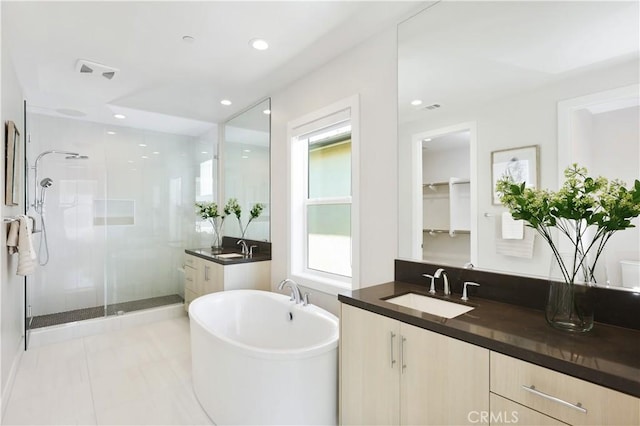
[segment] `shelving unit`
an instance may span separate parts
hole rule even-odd
[[[470,233],[470,179],[451,177],[446,181],[436,181],[423,184],[423,258],[431,260],[454,264],[463,264],[469,261]]]

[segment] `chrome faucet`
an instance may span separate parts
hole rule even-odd
[[[444,295],[450,295],[451,293],[447,275],[446,271],[442,268],[439,268],[434,274],[434,278],[439,278],[442,276],[444,283]]]
[[[243,255],[247,255],[249,251],[246,241],[242,239],[241,239],[237,241],[237,245],[240,245],[241,243],[242,249],[242,253]]]
[[[282,290],[286,287],[289,287],[291,290],[291,301],[295,301],[296,304],[300,304],[302,299],[300,291],[296,282],[292,280],[287,278],[280,282],[278,286],[278,290]]]
[[[426,274],[422,274],[423,277],[430,278],[430,288],[429,292],[430,294],[434,294],[436,293],[435,289],[434,280],[434,276],[432,275]]]

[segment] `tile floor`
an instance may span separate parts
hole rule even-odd
[[[213,424],[198,403],[192,388],[188,317],[181,317],[136,327],[34,348],[24,353],[16,375],[14,386],[2,420],[2,425],[118,425],[208,425]]]

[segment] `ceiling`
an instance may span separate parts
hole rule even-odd
[[[280,2],[208,1],[127,2],[123,1],[87,2],[6,2],[2,3],[2,48],[9,50],[30,111],[122,126],[145,128],[173,133],[197,135],[282,88],[380,31],[391,28],[423,7],[421,2],[297,1]],[[112,80],[104,78],[98,73],[81,75],[76,69],[79,58],[118,69]],[[248,42],[255,37],[267,40],[271,47],[265,51],[253,50]],[[122,113],[128,117],[124,120],[115,120],[113,113]],[[222,99],[232,100],[231,106],[220,105]],[[183,36],[193,36],[193,42],[184,42]]]

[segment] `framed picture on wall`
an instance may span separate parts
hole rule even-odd
[[[19,140],[20,136],[15,124],[12,120],[5,123],[5,174],[5,205],[11,206],[18,205],[19,199],[19,166],[18,162],[19,156]]]
[[[512,177],[515,182],[520,183],[525,182],[525,186],[531,188],[536,188],[538,184],[538,145],[532,145],[523,147],[494,151],[491,154],[492,186],[492,204],[497,205],[501,205],[500,200],[496,190],[496,184],[498,180],[507,175]]]

